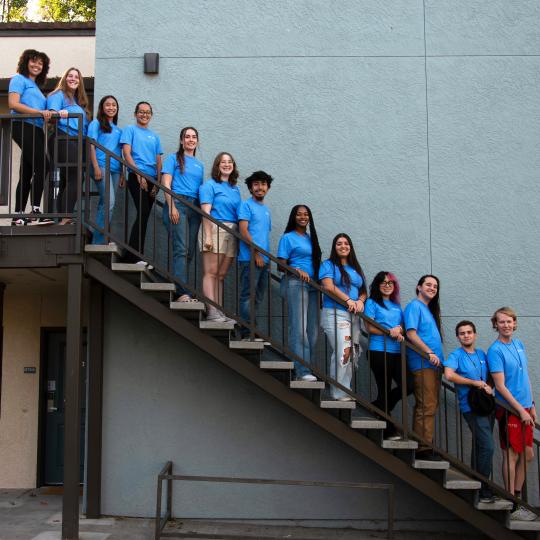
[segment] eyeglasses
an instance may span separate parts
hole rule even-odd
[[[138,111],[137,114],[143,116],[151,116],[152,114],[152,112],[150,111]]]
[[[391,280],[386,280],[381,282],[381,286],[394,286],[395,284],[395,282]]]

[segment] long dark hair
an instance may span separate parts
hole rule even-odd
[[[109,133],[113,131],[107,116],[104,111],[104,104],[107,99],[111,98],[116,102],[117,110],[116,114],[113,118],[113,123],[116,125],[118,121],[119,106],[118,101],[113,95],[107,95],[102,97],[99,103],[97,112],[96,117],[99,123],[101,131],[105,133]]]
[[[199,139],[199,135],[197,129],[189,126],[182,128],[179,137],[179,147],[176,153],[176,157],[180,170],[183,175],[185,168],[184,148],[182,141],[186,132],[189,130],[193,130],[197,136],[197,140]],[[197,153],[195,148],[194,155]]]
[[[349,244],[350,250],[346,263],[359,273],[362,278],[363,282],[360,290],[360,294],[367,291],[366,286],[366,279],[363,271],[357,259],[351,239],[346,233],[339,233],[333,238],[331,253],[329,259],[340,271],[342,282],[349,291],[351,284],[351,280],[349,275],[343,266],[336,250],[337,241],[341,238],[345,238]]]
[[[42,72],[35,78],[35,82],[39,88],[45,83],[49,69],[50,63],[49,57],[43,52],[32,49],[28,49],[23,51],[19,59],[17,67],[17,73],[29,78],[29,73],[28,66],[29,60],[41,60],[43,64]]]
[[[297,225],[296,222],[296,214],[300,208],[305,208],[309,217],[309,233],[312,249],[312,259],[315,279],[317,279],[321,260],[321,251],[315,226],[311,210],[306,204],[300,204],[294,206],[291,210],[285,232],[286,233],[296,230]]]
[[[221,176],[219,169],[220,164],[221,160],[224,156],[229,156],[233,163],[233,170],[229,176],[228,183],[232,186],[236,185],[239,174],[237,167],[236,162],[233,156],[228,152],[220,152],[216,157],[213,163],[211,174],[211,176],[214,180],[218,182],[222,181]],[[188,129],[193,129],[192,127]]]
[[[427,278],[433,278],[437,283],[437,292],[434,298],[428,303],[428,307],[434,318],[442,339],[441,318],[441,313],[439,300],[440,286],[440,281],[438,277],[432,274],[428,274],[422,276],[419,280],[416,287],[416,293],[418,296],[418,287],[422,286]]]
[[[374,301],[382,307],[386,309],[384,302],[383,296],[380,290],[380,286],[383,281],[387,278],[394,282],[394,290],[389,299],[392,303],[400,304],[400,290],[399,283],[396,277],[392,272],[381,271],[376,274],[370,286],[370,293],[369,298]]]

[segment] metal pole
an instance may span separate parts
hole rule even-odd
[[[68,269],[67,337],[66,346],[65,390],[65,427],[64,450],[64,488],[62,514],[62,540],[79,540],[79,502],[80,480],[80,417],[82,346],[82,283],[83,279],[82,264],[69,264]]]

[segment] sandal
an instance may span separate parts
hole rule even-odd
[[[188,294],[184,294],[179,297],[178,297],[176,301],[184,303],[187,303],[192,302],[190,303],[198,302],[198,300],[189,296]]]

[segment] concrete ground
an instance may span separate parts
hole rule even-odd
[[[61,540],[61,496],[57,494],[50,494],[50,490],[43,489],[35,490],[0,490],[0,540]],[[364,531],[345,529],[315,528],[292,526],[262,525],[185,520],[174,520],[168,529],[187,534],[194,534],[183,538],[241,539],[260,540],[280,539],[299,540],[367,540],[386,538],[386,532]],[[154,521],[150,519],[122,518],[104,517],[98,520],[80,519],[80,540],[154,540]],[[395,540],[427,540],[433,538],[433,533],[405,532],[395,532]],[[437,532],[437,540],[450,540],[456,538],[456,533],[448,534]],[[470,536],[459,534],[460,540],[478,540],[482,536]]]

